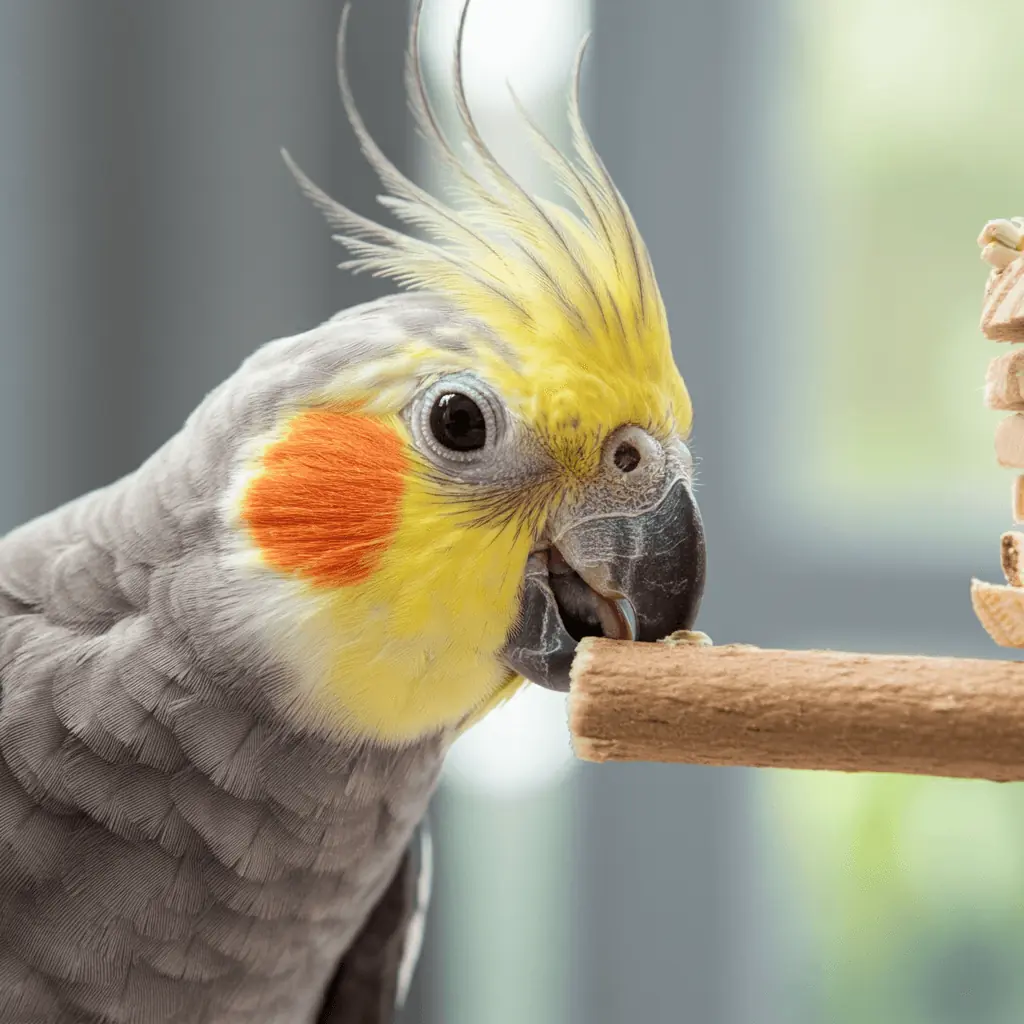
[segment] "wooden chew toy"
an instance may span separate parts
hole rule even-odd
[[[981,328],[987,339],[1003,342],[1024,342],[1024,219],[989,221],[978,238],[983,257],[992,267],[985,289]],[[1024,648],[1024,587],[1021,574],[1021,547],[1024,537],[1019,533],[1003,534],[1001,558],[1006,584],[1001,586],[973,579],[971,587],[972,604],[978,619],[996,643],[1009,647]],[[996,427],[995,444],[996,459],[1001,466],[1024,470],[1024,350],[1015,347],[1008,354],[997,357],[990,363],[986,376],[985,401],[988,408],[1010,412]],[[1017,474],[1013,486],[1012,513],[1015,523],[1024,522],[1024,475]]]
[[[743,645],[714,647],[703,634],[683,633],[652,645],[592,638],[581,641],[572,670],[569,713],[574,749],[579,758],[594,761],[651,761],[849,771],[895,772],[1024,782],[1024,664],[1008,661],[759,649]],[[1024,343],[1024,219],[990,222],[979,237],[983,258],[993,266],[985,290],[982,331],[991,340]],[[980,622],[999,645],[1024,648],[1024,533],[1008,532],[1001,537],[1001,562],[1007,583],[998,585],[972,580],[971,599]],[[998,463],[1024,471],[1024,349],[1014,349],[990,363],[984,396],[988,407],[1010,412],[995,431]],[[1013,521],[1024,522],[1024,475],[1016,476],[1013,494]]]

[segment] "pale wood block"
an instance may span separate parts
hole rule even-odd
[[[997,460],[1001,466],[1015,468],[1024,468],[1024,414],[1018,413],[1007,417],[1000,421],[996,428],[995,435],[995,448]]]
[[[990,362],[986,374],[985,403],[988,408],[998,410],[1024,410],[1024,392],[1021,387],[1024,383],[1024,349],[1017,349],[1007,354],[996,358]]]
[[[993,271],[988,278],[981,321],[981,330],[989,340],[1011,342],[1024,342],[1024,258],[1017,258],[1001,271]]]
[[[998,270],[1002,270],[1013,261],[1024,248],[1024,219],[1019,218],[993,220],[987,223],[980,234],[977,241],[982,250],[982,258]]]
[[[996,585],[974,580],[971,587],[972,606],[978,619],[994,641],[1001,646],[1015,648],[1024,648],[1024,588],[1005,585]],[[1018,685],[1024,684],[1023,675]]]

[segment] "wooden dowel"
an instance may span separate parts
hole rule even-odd
[[[697,647],[634,643],[588,638],[581,643],[573,668],[569,707],[574,749],[580,758],[593,761],[651,761],[849,771],[892,772],[1011,781],[1024,779],[1024,662],[756,649],[747,646]]]

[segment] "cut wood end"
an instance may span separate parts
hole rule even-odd
[[[592,648],[596,638],[586,637],[579,641],[570,671],[570,687],[568,703],[569,726],[573,751],[577,757],[583,760],[594,761],[605,760],[594,747],[594,743],[580,734],[584,731],[581,725],[585,719],[589,695],[586,683],[593,656]]]
[[[986,283],[985,296],[980,329],[989,340],[1005,342],[1024,342],[1024,258],[1017,257],[1002,269],[993,270]]]
[[[1012,468],[1024,468],[1024,414],[1017,413],[1004,418],[997,424],[995,432],[995,450],[998,463],[1002,466]]]
[[[992,584],[975,579],[971,584],[971,596],[972,606],[980,622],[995,642],[1001,646],[1015,648],[1024,648],[1024,588]]]
[[[1008,354],[998,357],[991,361],[987,369],[984,397],[986,407],[996,410],[1005,410],[1024,411],[1024,396],[1020,387],[1024,381],[1024,350],[1016,350]]]
[[[1017,476],[1013,484],[1012,503],[1012,516],[1016,524],[1024,523],[1024,476]]]
[[[581,680],[585,678],[593,657],[593,647],[599,638],[593,637],[584,637],[578,644],[570,670],[570,695],[579,692]]]
[[[1022,552],[1024,552],[1024,534],[1014,531],[1008,531],[1001,536],[1001,559],[1002,567],[1007,584],[1013,587],[1021,587]]]

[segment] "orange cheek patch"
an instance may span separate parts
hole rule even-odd
[[[394,431],[370,418],[325,410],[309,410],[291,419],[281,440],[274,442],[263,455],[261,469],[244,495],[242,516],[265,559],[277,570],[298,575],[322,586],[353,585],[372,575],[397,528],[407,465],[404,443]]]

